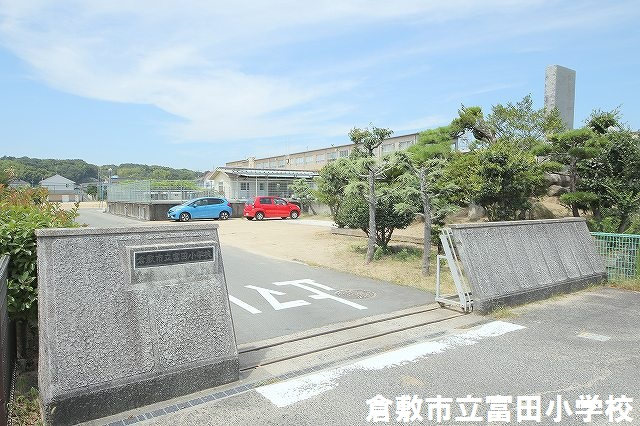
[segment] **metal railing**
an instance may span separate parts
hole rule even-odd
[[[595,239],[597,250],[604,260],[605,266],[610,280],[621,279],[630,279],[635,278],[640,279],[640,235],[626,234],[620,234],[597,232],[590,233]]]
[[[445,255],[437,255],[436,272],[436,291],[435,300],[442,306],[458,306],[465,312],[470,312],[473,308],[473,302],[471,288],[464,275],[462,265],[455,246],[450,228],[442,228],[440,238]],[[442,290],[441,275],[441,260],[446,260],[448,266],[456,288],[456,294],[444,294]]]

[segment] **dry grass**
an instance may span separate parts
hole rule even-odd
[[[27,372],[19,375],[16,379],[14,401],[8,404],[9,419],[9,423],[15,426],[26,426],[43,425],[40,414],[40,406],[38,390],[36,389],[37,383],[35,372]]]
[[[514,319],[520,317],[518,316],[520,315],[512,310],[514,309],[503,306],[499,306],[499,307],[493,309],[489,314],[491,316],[496,319]]]
[[[431,264],[432,271],[430,276],[423,277],[421,271],[421,261],[419,256],[410,255],[384,255],[370,264],[365,264],[361,247],[366,243],[362,238],[332,234],[326,227],[286,223],[280,220],[267,220],[260,222],[236,219],[220,223],[220,243],[246,250],[254,253],[285,260],[299,261],[315,266],[320,266],[351,273],[362,276],[414,287],[432,292],[435,292],[435,255],[432,259]],[[454,287],[446,266],[443,263],[443,291],[452,292]],[[413,246],[411,253],[421,248]],[[400,246],[411,246],[404,243]]]
[[[640,278],[636,279],[631,279],[609,282],[608,285],[610,287],[627,290],[640,292]]]

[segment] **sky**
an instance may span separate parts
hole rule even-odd
[[[479,105],[488,110],[497,103],[514,102],[531,93],[537,108],[543,105],[545,67],[554,63],[577,70],[575,124],[580,125],[594,108],[609,110],[619,106],[625,121],[634,129],[640,128],[639,30],[640,6],[637,1],[495,0],[397,0],[233,1],[193,0],[186,2],[159,0],[0,0],[0,155],[46,158],[78,158],[94,164],[146,163],[205,171],[233,160],[282,154],[348,143],[348,129],[370,125],[391,128],[398,136],[450,123],[461,105]]]

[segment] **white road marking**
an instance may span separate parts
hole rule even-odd
[[[276,310],[281,310],[301,306],[309,305],[310,303],[306,301],[302,300],[296,300],[285,302],[280,302],[272,295],[277,295],[281,296],[287,294],[282,292],[263,288],[251,285],[247,285],[244,287],[256,290],[260,295],[264,297],[267,302]]]
[[[447,350],[477,344],[481,339],[500,336],[513,331],[524,329],[524,326],[501,321],[494,321],[464,333],[448,336],[440,340],[416,344],[384,353],[347,365],[274,384],[259,387],[255,390],[268,399],[275,405],[279,407],[284,407],[323,393],[336,387],[338,379],[350,371],[377,370],[398,366],[417,361],[429,355],[443,352]]]
[[[233,296],[229,295],[229,300],[236,305],[246,310],[252,314],[258,314],[263,312],[260,310],[246,303],[241,300],[236,298]]]
[[[323,292],[308,285],[312,285],[325,290],[334,290],[333,288],[316,282],[310,279],[303,279],[297,280],[279,282],[275,282],[272,284],[279,286],[292,285],[306,290],[315,294],[308,296],[316,300],[325,299],[331,299],[347,305],[359,310],[367,309],[367,307],[345,299]]]
[[[578,337],[602,342],[606,342],[612,338],[610,336],[602,335],[586,332],[582,332],[578,334]]]

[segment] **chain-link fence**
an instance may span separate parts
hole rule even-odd
[[[110,184],[107,188],[107,200],[111,202],[143,202],[166,201],[185,201],[200,197],[219,195],[216,191],[210,188],[204,188],[186,184],[184,181],[163,181],[141,180],[126,181]]]
[[[635,278],[640,279],[640,235],[593,232],[592,234],[595,238],[597,248],[601,256],[603,257],[608,274],[609,280]]]

